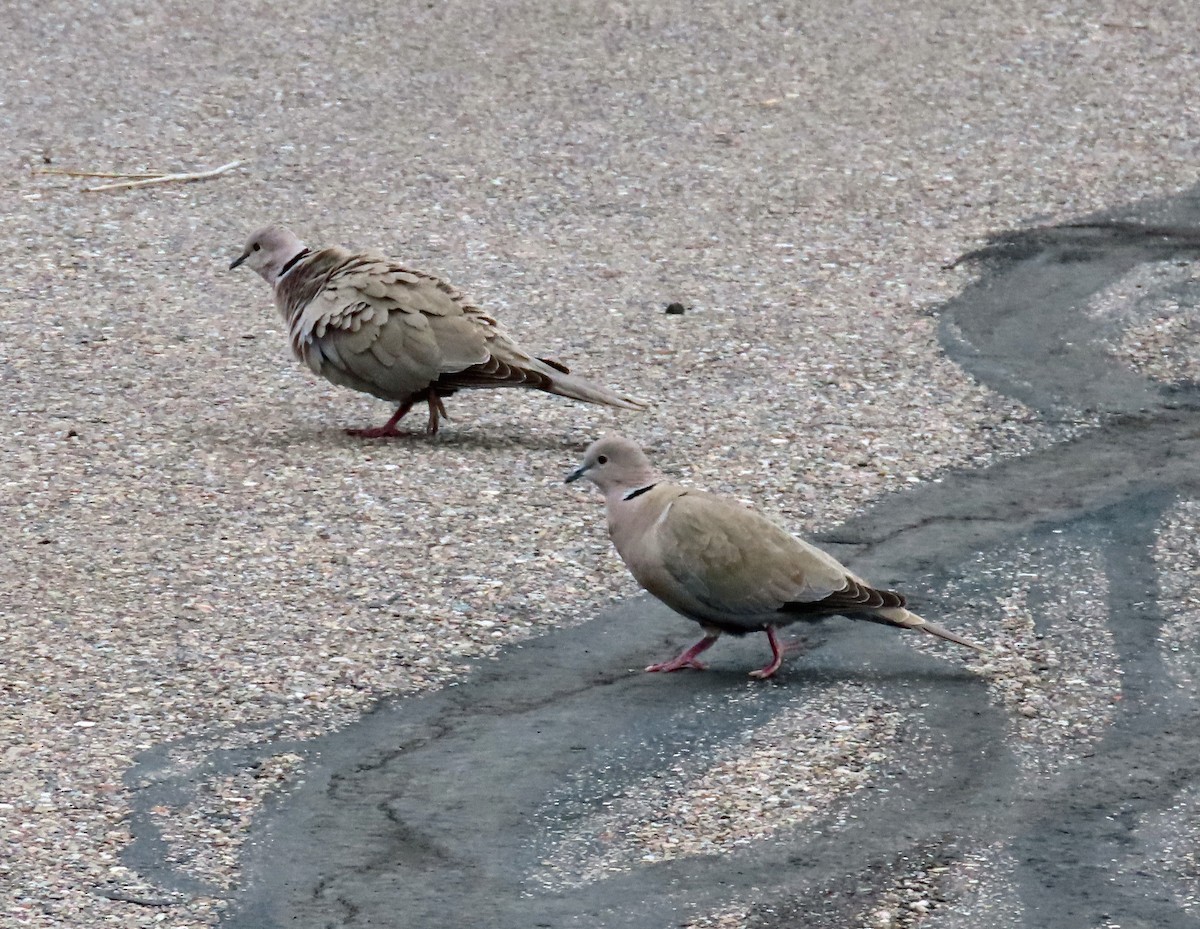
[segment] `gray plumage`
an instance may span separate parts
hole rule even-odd
[[[590,445],[582,465],[567,478],[568,482],[586,477],[604,493],[610,534],[618,553],[640,585],[674,610],[702,625],[706,637],[676,658],[647,668],[655,672],[704,667],[695,659],[723,633],[766,632],[771,645],[774,659],[753,676],[768,678],[780,667],[783,651],[774,632],[779,627],[836,614],[924,632],[974,649],[980,647],[908,610],[902,594],[872,587],[827,553],[798,538],[751,509],[709,493],[664,481],[637,445],[621,436],[608,436]]]
[[[446,416],[442,398],[462,389],[526,387],[590,403],[634,410],[647,406],[645,401],[622,395],[570,373],[565,366],[522,350],[494,319],[445,282],[382,255],[352,252],[338,247],[310,250],[287,228],[273,226],[256,231],[231,269],[245,262],[273,287],[277,309],[287,326],[293,354],[317,374],[330,382],[400,404],[394,416],[382,428],[347,431],[366,437],[401,435],[394,426],[417,401],[429,404],[429,434],[436,433],[440,416]]]

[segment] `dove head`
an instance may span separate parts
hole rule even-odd
[[[584,478],[593,482],[608,498],[615,493],[623,495],[628,491],[648,486],[660,479],[644,453],[637,444],[622,436],[613,434],[602,438],[592,444],[585,452],[583,463],[565,479],[569,483]]]
[[[257,230],[250,238],[240,256],[230,264],[231,270],[244,263],[259,274],[267,282],[274,285],[286,265],[306,250],[304,244],[288,229],[282,226],[274,225]]]

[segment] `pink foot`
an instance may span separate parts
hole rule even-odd
[[[794,651],[800,647],[800,643],[791,643],[785,648],[780,645],[774,626],[766,626],[766,631],[772,651],[772,660],[762,668],[749,673],[751,677],[763,680],[770,678],[775,674],[781,665],[785,651]]]
[[[381,427],[358,429],[345,429],[346,433],[351,436],[367,439],[413,437],[413,433],[399,431],[396,427],[397,423],[408,413],[412,406],[412,402],[407,402],[399,407],[389,420]],[[431,425],[436,432],[436,423],[432,422]]]
[[[385,438],[413,438],[418,434],[407,431],[401,431],[393,427],[386,426],[381,427],[367,428],[347,428],[345,431],[347,435],[360,438],[372,439]]]
[[[706,670],[708,665],[694,659],[684,661],[681,656],[677,658],[647,666],[644,670],[647,672],[671,672],[688,668],[696,670]]]
[[[687,668],[698,670],[704,670],[706,666],[695,658],[710,647],[717,641],[718,635],[706,635],[705,637],[673,659],[645,667],[646,672],[671,672]]]

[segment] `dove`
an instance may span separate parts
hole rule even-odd
[[[811,621],[835,614],[918,631],[982,651],[979,646],[909,611],[901,593],[874,588],[821,549],[799,539],[763,515],[732,500],[665,481],[636,443],[616,434],[599,439],[586,450],[582,464],[565,478],[567,483],[586,478],[604,494],[610,538],[637,582],[653,596],[702,627],[704,638],[674,658],[646,667],[647,672],[668,672],[688,668],[703,670],[705,666],[696,659],[724,633],[739,635],[765,631],[772,651],[772,660],[750,676],[766,680],[781,667],[784,652],[775,630],[799,621]]]
[[[375,253],[356,253],[335,246],[312,251],[288,228],[276,225],[255,231],[230,270],[245,263],[273,287],[277,309],[287,326],[293,354],[315,373],[331,382],[399,404],[394,414],[383,427],[347,430],[348,434],[371,438],[403,436],[395,426],[419,400],[427,402],[429,411],[428,434],[437,434],[440,418],[448,418],[442,400],[459,389],[513,387],[531,388],[581,401],[632,410],[648,407],[647,401],[619,394],[575,375],[555,360],[537,357],[519,346],[490,315],[471,303],[453,286],[431,275],[405,267],[396,260]]]

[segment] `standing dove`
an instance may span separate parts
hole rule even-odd
[[[401,436],[395,425],[420,400],[429,407],[428,434],[436,434],[440,418],[447,415],[441,399],[460,389],[475,388],[527,387],[578,400],[625,409],[643,409],[647,402],[614,392],[568,372],[563,364],[527,353],[493,319],[446,282],[381,255],[354,253],[338,247],[309,250],[289,229],[273,225],[255,232],[230,269],[245,263],[273,287],[277,308],[288,327],[293,353],[315,373],[334,383],[400,404],[383,427],[347,430],[350,434],[368,438]]]
[[[701,625],[705,637],[673,659],[649,666],[646,671],[674,671],[684,668],[704,669],[696,657],[715,643],[723,632],[739,635],[760,631],[767,633],[773,660],[750,676],[769,679],[781,665],[784,651],[775,632],[779,627],[836,614],[924,632],[974,649],[980,647],[906,609],[903,595],[871,587],[828,554],[794,536],[757,512],[718,496],[666,482],[635,443],[615,434],[596,441],[587,449],[582,465],[565,478],[568,483],[584,478],[593,482],[605,496],[609,531],[618,553],[640,585],[674,610]]]

